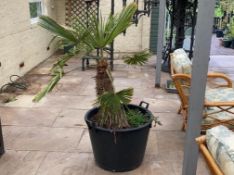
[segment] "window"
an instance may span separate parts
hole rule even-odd
[[[29,7],[30,13],[31,23],[35,23],[38,22],[39,16],[41,16],[43,13],[43,4],[42,0],[29,0]]]

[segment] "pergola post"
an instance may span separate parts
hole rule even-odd
[[[165,14],[166,0],[160,0],[159,5],[159,20],[158,33],[157,50],[157,55],[156,70],[156,74],[155,87],[160,87],[161,79],[161,71],[162,57],[162,53],[164,44],[164,36],[165,18]]]
[[[189,111],[188,126],[186,135],[184,155],[183,170],[183,175],[196,175],[197,164],[199,152],[198,151],[198,147],[194,139],[200,135],[202,117],[203,115],[203,109],[205,92],[206,86],[208,67],[210,52],[211,41],[212,33],[213,20],[214,16],[215,0],[199,0],[198,5],[198,11],[196,32],[195,36],[196,36],[194,55],[192,70],[192,79],[190,101],[189,106]]]

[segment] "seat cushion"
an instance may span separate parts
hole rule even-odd
[[[223,102],[234,101],[234,89],[232,88],[214,88],[212,89],[210,88],[206,90],[206,95],[205,97],[207,101],[214,102]]]
[[[206,135],[206,140],[208,149],[218,165],[225,175],[234,175],[234,133],[225,127],[223,126],[218,126],[211,129],[207,130]]]
[[[182,54],[187,55],[184,49],[181,48],[179,49],[174,50],[173,54]]]
[[[171,64],[176,73],[178,73],[191,74],[192,64],[191,60],[189,59],[187,55],[183,49],[178,49],[174,51],[171,58]]]
[[[207,88],[206,91],[205,99],[206,101],[215,102],[230,102],[234,101],[234,89],[230,88],[221,88],[211,89]],[[220,109],[216,107],[208,107],[210,108],[206,108],[204,112],[208,114],[210,113],[215,113],[210,115],[209,116],[211,117],[207,117],[203,119],[203,125],[210,125],[215,123],[215,119],[222,120],[233,120],[232,125],[230,122],[230,128],[233,128],[234,126],[234,114],[227,112],[220,112],[216,113],[213,112],[220,111]],[[231,109],[228,111],[234,112],[234,108],[232,109]],[[222,107],[225,108],[229,108],[227,107]]]

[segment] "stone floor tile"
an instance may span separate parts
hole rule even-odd
[[[183,120],[181,115],[174,113],[154,113],[152,114],[156,117],[159,117],[159,121],[163,124],[161,125],[157,125],[156,127],[152,127],[153,130],[157,130],[174,131],[180,131],[182,127]]]
[[[56,94],[59,95],[63,95],[74,96],[79,95],[81,84],[83,78],[79,77],[67,76],[66,78],[62,78],[56,86],[51,93],[51,94],[56,95]]]
[[[206,163],[201,155],[199,155],[197,170],[196,174],[199,175],[212,175],[209,170],[209,168],[208,168]],[[180,175],[182,174],[183,162],[183,157],[180,158],[176,158],[178,159],[172,162],[173,171],[175,172],[175,175]],[[183,156],[183,152],[182,155]]]
[[[183,151],[185,136],[185,132],[177,131],[156,131],[157,138],[154,138],[158,140],[158,144],[159,153],[164,153],[169,151],[174,152],[179,151]]]
[[[78,151],[82,153],[91,153],[93,152],[92,149],[91,143],[89,135],[88,129],[86,129],[82,136],[82,137],[78,146]]]
[[[0,174],[3,175],[35,175],[35,174],[41,163],[45,157],[47,153],[43,152],[33,151],[17,151],[7,150],[5,154],[1,157],[0,162]]]
[[[145,153],[147,156],[154,156],[158,154],[158,143],[157,136],[155,130],[153,130],[151,129],[149,134],[148,139],[147,145]]]
[[[36,174],[37,175],[83,175],[87,174],[88,175],[87,172],[90,172],[90,169],[88,169],[88,163],[91,161],[93,161],[91,155],[92,154],[78,153],[59,153],[55,152],[53,153],[49,153],[44,161],[38,170]]]
[[[50,108],[51,109],[45,108],[20,108],[10,107],[12,108],[6,107],[0,107],[2,123],[3,125],[18,126],[52,126],[55,120],[59,115],[60,111],[60,109],[56,109]]]
[[[6,149],[17,150],[29,150],[50,151],[63,151],[67,152],[76,149],[77,146],[79,142],[83,129],[75,128],[59,128],[37,127],[21,127],[7,126],[3,128],[3,133],[5,145]]]
[[[86,114],[87,110],[71,109],[65,109],[67,110],[62,110],[62,111],[57,117],[53,125],[53,127],[64,127],[62,128],[71,127],[82,127],[86,128],[86,124],[84,120],[85,112]]]
[[[95,99],[95,97],[91,96],[77,96],[59,95],[60,96],[52,95],[48,95],[45,97],[39,102],[35,103],[32,101],[34,97],[33,95],[21,95],[16,97],[17,100],[6,104],[1,104],[0,102],[0,106],[11,107],[46,107],[50,106],[51,107],[63,109],[64,108],[84,109],[89,109],[93,106]]]
[[[33,103],[33,101],[32,101],[34,97],[34,95],[20,95],[16,97],[16,100],[5,104],[1,104],[0,102],[0,106],[5,107],[3,106],[8,107],[23,107],[21,108],[27,107],[25,108],[30,107],[40,107],[41,104],[44,104],[42,103],[46,100],[44,99],[43,98],[40,102],[40,103]]]
[[[174,175],[173,170],[171,164],[171,162],[165,162],[148,161],[146,157],[143,163],[140,167],[135,170],[127,172],[119,173],[114,173],[107,171],[101,169],[95,165],[92,154],[82,153],[49,153],[45,160],[40,167],[36,175],[71,175],[69,174],[76,175],[115,175],[113,174],[120,175],[153,175],[156,173],[160,175]]]
[[[148,102],[150,104],[149,109],[150,110],[153,112],[162,113],[177,113],[178,110],[180,106],[180,102],[178,100],[172,99],[158,99],[148,98],[144,98],[143,101]]]
[[[126,82],[126,78],[120,78],[116,77],[114,80],[114,85],[116,88],[119,87],[124,87],[128,88],[126,87],[140,88],[144,86],[141,80],[140,82],[139,79],[128,79]]]

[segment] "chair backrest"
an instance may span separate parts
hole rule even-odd
[[[171,72],[172,76],[174,74],[182,73],[180,74],[191,74],[192,70],[192,63],[185,51],[182,49],[178,49],[176,50],[172,53],[170,54],[171,62]]]
[[[172,75],[172,78],[179,95],[179,96],[181,100],[182,107],[183,109],[187,109],[189,104],[190,89],[191,85],[191,76],[186,74],[176,74]]]

